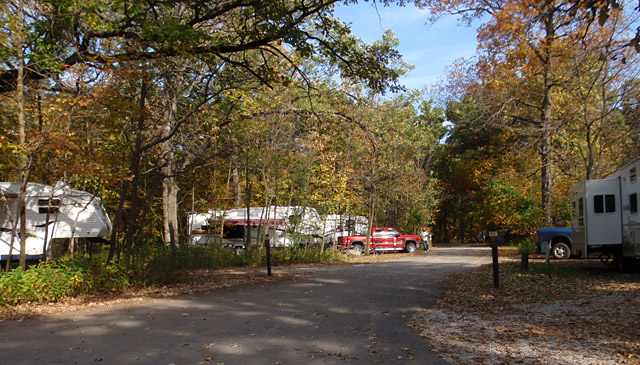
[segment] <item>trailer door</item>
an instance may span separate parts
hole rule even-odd
[[[587,246],[594,245],[621,244],[622,240],[620,181],[617,179],[591,180],[586,182],[586,189],[585,205],[587,218],[585,223],[586,227],[586,236]]]
[[[571,192],[572,222],[572,243],[571,247],[572,255],[583,257],[586,257],[587,251],[586,247],[585,210],[585,198],[586,182],[583,180],[574,187]]]

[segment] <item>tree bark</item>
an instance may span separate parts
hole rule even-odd
[[[163,198],[162,202],[163,208],[163,241],[165,245],[175,248],[176,246],[178,230],[178,205],[177,198],[179,189],[176,180],[176,163],[174,149],[174,136],[161,143],[162,160],[162,164],[160,173],[162,177]],[[164,91],[167,97],[164,122],[160,128],[160,132],[163,137],[170,135],[175,126],[178,110],[178,101],[182,83],[179,77],[174,77],[170,76],[165,78],[165,86]]]
[[[21,27],[19,26],[17,31],[15,31],[14,36],[18,62],[18,71],[16,89],[16,97],[18,112],[17,118],[18,120],[18,131],[19,145],[22,150],[19,156],[19,176],[21,184],[18,205],[18,220],[20,223],[20,231],[19,236],[20,242],[19,265],[26,271],[26,241],[27,237],[26,226],[26,204],[25,200],[26,192],[26,187],[28,183],[30,172],[28,157],[26,154],[26,126],[24,101],[25,89],[24,83],[25,67],[25,63],[23,50],[24,44]],[[20,0],[17,5],[17,17],[18,21],[22,22],[24,18],[24,4]]]
[[[140,162],[142,151],[142,131],[144,127],[145,117],[144,112],[146,103],[147,91],[147,85],[144,79],[141,83],[141,92],[139,105],[140,111],[137,128],[135,149],[131,158],[131,172],[132,178],[130,196],[131,207],[129,213],[128,229],[127,229],[124,248],[125,248],[125,254],[128,256],[133,245],[134,236],[137,230],[137,224],[136,224],[138,212],[137,199],[139,179],[140,181],[139,172]]]
[[[547,2],[547,7],[543,17],[545,28],[545,37],[543,45],[543,54],[541,59],[544,70],[543,71],[544,92],[541,107],[541,139],[540,144],[541,170],[542,208],[547,224],[552,225],[553,181],[552,158],[552,137],[554,129],[552,122],[552,117],[553,75],[553,66],[552,62],[553,58],[552,49],[555,35],[553,2]]]
[[[232,176],[232,188],[234,195],[234,207],[238,207],[242,205],[242,191],[240,183],[240,177],[238,165],[235,161],[235,157],[232,162],[232,168],[231,172]]]
[[[175,176],[165,176],[162,181],[163,193],[163,209],[164,221],[163,225],[164,233],[163,237],[165,245],[175,248],[177,246],[178,232],[178,201],[177,203],[178,188]],[[164,173],[172,173],[172,171],[165,170]]]
[[[247,221],[245,235],[245,242],[246,254],[249,255],[251,251],[251,232],[250,217],[251,197],[252,183],[249,174],[249,157],[247,153],[246,160],[245,182],[246,184],[246,211],[247,217],[246,215]]]

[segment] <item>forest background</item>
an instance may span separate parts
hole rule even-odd
[[[467,0],[378,1],[379,5],[409,3],[430,9],[434,20],[453,13],[466,23],[480,18],[477,56],[452,64],[445,80],[424,91],[404,90],[397,81],[411,66],[404,62],[391,31],[370,45],[351,35],[349,27],[332,16],[333,6],[357,2],[353,0],[206,1],[188,0],[142,2],[89,0],[11,0],[3,2],[0,18],[0,180],[53,184],[59,180],[100,197],[114,223],[109,260],[147,244],[175,248],[187,242],[186,213],[247,206],[292,205],[315,207],[321,215],[336,213],[368,216],[374,225],[393,226],[412,234],[429,225],[437,242],[464,242],[476,239],[490,227],[515,236],[530,236],[539,225],[569,225],[568,190],[581,179],[603,177],[640,155],[640,134],[637,5],[610,0],[481,1]]]

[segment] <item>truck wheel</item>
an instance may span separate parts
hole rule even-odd
[[[364,251],[364,246],[360,243],[354,243],[356,244],[352,244],[352,250],[354,250],[361,253],[361,255]]]
[[[408,253],[414,253],[416,250],[416,245],[412,242],[405,244],[405,251]]]
[[[551,252],[553,257],[556,259],[567,259],[569,258],[571,253],[569,247],[566,243],[562,242],[558,242],[553,244]]]
[[[240,255],[244,254],[245,250],[243,247],[239,246],[237,247],[235,247],[234,250],[235,254]]]

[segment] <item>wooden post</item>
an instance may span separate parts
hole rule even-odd
[[[498,256],[498,251],[497,242],[492,242],[491,245],[492,250],[493,270],[493,276],[494,288],[499,288],[499,277]]]
[[[522,252],[521,255],[521,273],[524,273],[528,271],[529,256],[529,252]]]
[[[268,276],[272,276],[271,265],[270,247],[270,243],[268,233],[265,237],[266,255],[267,264]]]

